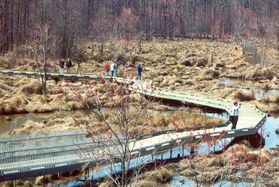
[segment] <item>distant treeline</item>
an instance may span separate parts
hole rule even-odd
[[[264,37],[273,37],[279,40],[279,0],[0,0],[0,52],[3,53],[17,49],[23,46],[27,46],[39,38],[33,38],[42,28],[47,29],[43,32],[47,37],[54,44],[52,49],[56,55],[64,57],[70,54],[77,45],[85,41],[97,41],[102,42],[113,37],[117,37],[127,40],[152,40],[153,37],[159,37],[171,39],[175,37],[204,37],[214,39],[230,36],[237,40],[243,37],[249,37],[253,36]]]

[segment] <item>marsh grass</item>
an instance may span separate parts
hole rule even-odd
[[[253,90],[249,93],[247,93],[240,91],[238,91],[234,93],[234,98],[240,101],[251,101],[256,99],[254,91]]]
[[[277,95],[273,97],[272,100],[275,104],[279,105],[279,95]]]

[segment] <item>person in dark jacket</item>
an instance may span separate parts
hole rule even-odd
[[[71,73],[72,62],[70,58],[68,58],[66,65],[67,70],[67,74]]]
[[[59,65],[60,67],[60,74],[63,75],[64,73],[64,66],[65,62],[64,59],[60,59]]]
[[[138,65],[137,68],[137,79],[140,80],[141,80],[141,77],[142,69],[141,65]]]

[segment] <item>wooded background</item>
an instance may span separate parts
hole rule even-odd
[[[117,37],[127,40],[152,40],[153,37],[161,37],[171,39],[175,37],[195,37],[217,39],[232,36],[234,40],[238,40],[242,37],[271,37],[279,40],[279,0],[0,0],[0,53],[5,53],[30,44],[34,39],[39,27],[48,28],[43,32],[49,36],[55,45],[55,55],[63,57],[69,56],[77,44],[88,41],[105,41],[110,38]]]

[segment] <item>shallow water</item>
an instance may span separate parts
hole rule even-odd
[[[0,134],[5,133],[13,129],[15,129],[19,128],[27,121],[40,122],[44,122],[47,126],[50,119],[57,114],[62,117],[65,116],[70,116],[74,114],[77,114],[87,116],[89,112],[86,110],[79,110],[75,111],[56,111],[49,113],[28,113],[22,114],[4,115],[0,115]]]
[[[36,121],[38,122],[44,120],[47,122],[55,113],[47,113],[45,114],[26,114],[10,115],[11,121],[6,120],[7,116],[0,116],[1,128],[2,133],[12,129],[20,127],[25,121],[30,120]],[[265,139],[265,148],[270,149],[276,147],[279,143],[279,136],[275,132],[276,129],[279,128],[279,117],[268,117],[266,122],[262,129],[264,130],[258,133],[262,134]],[[179,175],[175,175],[171,181],[169,186],[188,186],[197,184],[192,180],[187,178]],[[230,142],[229,138],[226,142],[220,142],[215,146],[215,150],[209,149],[206,143],[202,144],[201,145],[198,151],[198,154],[222,150],[225,143],[226,145]],[[147,156],[137,159],[133,161],[131,169],[139,163],[144,164],[151,163],[155,159],[161,160],[161,154],[153,157]],[[225,181],[222,181],[214,185],[208,184],[202,184],[205,186],[220,186],[220,184],[223,186],[233,186],[240,187],[249,185],[249,183],[240,183],[236,184]],[[97,172],[90,174],[94,176],[94,179],[102,178],[102,177],[106,176],[109,171],[105,166]],[[78,186],[83,184],[83,182],[79,181],[75,179],[75,180],[68,181],[58,185],[62,187],[71,186]],[[225,120],[228,119],[228,115],[225,111],[224,113],[205,113],[209,117],[218,117]],[[172,158],[176,158],[179,153],[182,157],[182,148],[177,148],[172,151]],[[163,159],[170,159],[170,151],[168,151],[163,154]],[[184,155],[190,155],[190,148],[186,148],[184,151]],[[120,169],[120,164],[116,164],[115,167]],[[70,112],[64,112],[63,116],[64,115],[69,115]],[[84,180],[84,175],[78,179],[80,180]],[[56,184],[49,184],[46,186],[53,186]],[[85,112],[83,111],[74,111],[77,112]]]
[[[259,133],[260,134],[264,137],[265,141],[265,148],[270,149],[275,147],[279,145],[279,137],[275,132],[279,127],[279,117],[268,117],[265,124],[262,129],[264,130],[260,130]]]
[[[23,114],[5,115],[0,115],[0,134],[3,133],[7,132],[13,129],[20,128],[22,124],[29,120],[32,121],[37,122],[46,121],[46,122],[50,119],[53,114],[54,113],[26,113],[28,114]]]
[[[260,88],[256,87],[257,88],[252,89],[246,86],[242,86],[245,85],[253,84],[253,82],[247,81],[233,80],[223,79],[223,78],[219,80],[227,86],[233,87],[236,88],[240,88],[241,90],[242,91],[246,93],[251,93],[251,91],[253,91],[255,95],[256,100],[259,100],[264,98],[271,97],[278,95],[279,95],[279,90],[264,90]]]
[[[183,154],[183,152],[182,148],[176,148],[172,150],[172,155],[170,150],[163,153],[163,158],[161,154],[159,155],[154,155],[153,157],[149,156],[140,157],[140,158],[131,160],[131,164],[130,169],[134,169],[137,166],[142,166],[151,163],[155,160],[161,160],[161,158],[164,160],[172,158],[177,158],[179,154],[181,157]],[[207,143],[201,143],[197,153],[196,154],[206,153],[210,152],[219,151],[224,147],[230,143],[230,139],[225,139],[217,142],[216,146],[213,148],[214,147],[209,147]],[[109,174],[111,174],[110,167],[105,166],[95,172],[91,172],[89,176],[93,176],[93,180],[96,180],[105,177]],[[59,185],[61,187],[74,186],[78,186],[83,184],[82,180],[84,180],[84,175],[77,180],[69,181]],[[121,171],[121,167],[120,163],[118,163],[113,165],[113,173],[118,173]],[[190,156],[191,149],[188,147],[187,146],[184,150],[184,155]],[[175,182],[174,181],[169,184],[172,186],[176,186]],[[188,181],[193,181],[189,179],[188,179]],[[49,186],[51,186],[50,183]]]
[[[47,126],[50,119],[58,113],[60,117],[73,116],[71,115],[85,116],[87,117],[91,112],[87,110],[77,110],[75,111],[56,111],[49,113],[26,113],[22,114],[4,115],[0,115],[0,134],[6,133],[10,131],[11,130],[19,128],[27,121],[31,121],[41,123],[39,122],[44,122]],[[201,113],[201,115],[205,115],[204,114],[208,117],[220,118],[226,120],[228,119],[225,112],[223,113]],[[164,111],[166,114],[172,112],[170,111]]]
[[[259,132],[265,139],[265,144],[264,148],[270,149],[275,147],[279,145],[279,136],[275,132],[276,129],[279,128],[279,117],[268,117],[265,124]],[[170,182],[170,187],[183,186],[187,186],[196,185],[195,181],[186,177],[179,175],[175,175]],[[219,141],[214,150],[212,148],[208,148],[207,143],[201,144],[197,154],[205,153],[210,152],[222,150],[222,148],[230,142],[230,139],[228,139],[223,141]],[[247,187],[250,183],[243,182],[239,183],[232,183],[228,181],[221,181],[215,184],[203,184],[203,186],[207,187],[211,186],[216,187],[220,186],[229,187]],[[93,174],[94,179],[102,178],[108,173],[108,169],[104,167]],[[77,186],[82,184],[82,182],[74,180],[62,184],[60,185],[64,187],[69,186]],[[142,160],[137,160],[136,163],[140,162],[142,164],[146,164],[152,162],[152,159],[150,156],[147,156],[140,159]],[[176,158],[179,153],[182,157],[182,150],[183,149],[179,148],[172,151],[172,158]],[[226,118],[227,114],[208,114],[207,115],[216,117],[217,116]],[[166,151],[163,156],[163,159],[170,159],[170,151]],[[190,155],[190,148],[186,148],[184,151],[184,155]],[[160,155],[156,156],[153,159],[161,159]],[[120,164],[116,164],[116,168],[120,168]],[[84,176],[79,179],[84,180]]]
[[[174,175],[171,181],[170,182],[170,186],[173,187],[184,187],[195,186],[198,184],[193,180],[189,179],[186,177],[179,175]],[[238,183],[234,183],[227,181],[222,181],[214,184],[206,183],[202,183],[202,187],[221,187],[219,186],[226,187],[246,187],[250,184],[245,182]]]

